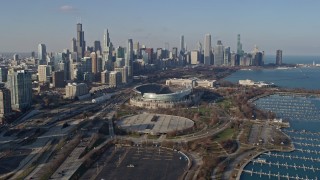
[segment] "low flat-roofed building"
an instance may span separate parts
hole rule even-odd
[[[183,86],[200,87],[214,87],[216,80],[201,80],[196,78],[186,79],[180,79],[172,78],[174,79],[170,79],[166,80],[166,85],[171,86],[177,85],[178,86]]]
[[[239,85],[246,86],[250,86],[265,87],[273,87],[276,86],[272,83],[269,83],[261,81],[257,82],[247,79],[245,80],[239,80]]]

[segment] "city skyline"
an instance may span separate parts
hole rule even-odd
[[[46,44],[48,52],[58,52],[66,48],[70,49],[70,41],[76,36],[74,25],[81,21],[87,45],[92,46],[95,40],[103,40],[104,29],[108,29],[115,47],[120,46],[125,47],[128,39],[144,44],[148,47],[165,47],[166,42],[170,48],[175,47],[180,47],[180,37],[184,35],[184,42],[190,51],[197,48],[198,41],[203,42],[204,34],[211,34],[213,43],[221,40],[225,46],[230,46],[232,51],[237,51],[237,35],[240,34],[244,52],[251,52],[255,45],[269,54],[275,54],[277,49],[281,49],[288,55],[292,54],[303,55],[308,54],[312,55],[319,54],[320,44],[318,43],[320,26],[315,23],[318,17],[317,8],[320,2],[312,1],[305,3],[305,1],[290,1],[290,8],[288,5],[289,1],[268,1],[263,4],[250,0],[239,2],[201,1],[202,2],[188,1],[183,3],[164,0],[160,2],[142,0],[138,2],[124,1],[96,1],[89,5],[86,1],[44,1],[36,0],[29,2],[16,0],[3,2],[0,8],[0,19],[4,25],[0,32],[0,52],[28,52],[35,51],[40,43]],[[227,12],[224,8],[229,7]],[[16,9],[13,14],[12,9]]]

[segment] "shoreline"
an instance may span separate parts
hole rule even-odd
[[[236,180],[240,180],[240,178],[242,174],[244,169],[251,161],[259,156],[264,153],[269,152],[287,152],[287,153],[295,151],[295,149],[294,145],[290,136],[282,131],[281,131],[283,134],[284,135],[290,139],[291,143],[291,150],[290,149],[284,150],[275,149],[273,150],[265,150],[258,152],[247,160],[239,169],[236,179]],[[286,95],[290,96],[291,95],[299,95],[304,96],[311,95],[320,96],[319,94],[315,93],[310,93],[308,92],[304,93],[286,92],[275,92],[271,94],[266,94],[256,97],[253,98],[249,100],[251,103],[254,102],[254,101],[264,97],[269,96],[273,94]]]
[[[252,160],[261,155],[264,153],[269,152],[287,152],[287,153],[295,151],[295,150],[294,146],[292,150],[276,150],[278,149],[272,150],[264,150],[257,153],[250,158],[241,166],[240,167],[237,175],[236,180],[240,180],[240,178],[242,174],[244,169]],[[293,147],[293,144],[292,145]]]

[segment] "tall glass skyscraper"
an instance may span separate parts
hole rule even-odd
[[[237,37],[237,54],[241,55],[239,56],[242,57],[244,53],[242,49],[242,44],[240,40],[240,34],[238,34]]]
[[[230,47],[226,47],[224,50],[224,65],[229,66],[231,65],[231,52]]]
[[[8,73],[8,80],[6,85],[9,90],[10,90],[11,94],[11,100],[12,108],[15,109],[19,110],[23,110],[30,107],[32,102],[32,84],[31,73],[25,70],[19,70],[17,71],[13,69],[10,69]]]
[[[83,58],[84,56],[86,44],[84,38],[84,31],[82,29],[82,25],[83,24],[79,23],[77,25],[77,38],[76,43],[78,58]]]
[[[132,68],[133,60],[133,41],[132,39],[128,39],[127,54],[126,54],[127,56],[125,62],[125,66],[129,67],[128,68],[128,76],[131,77],[132,77],[133,73],[132,70],[133,72]]]
[[[184,35],[182,35],[180,41],[180,53],[183,54],[185,53],[185,48]]]
[[[217,44],[214,49],[214,65],[219,66],[223,65],[224,63],[224,47],[221,41],[219,41],[221,40],[217,41]]]
[[[282,50],[277,50],[276,53],[276,65],[282,65]]]
[[[110,45],[110,39],[108,29],[104,31],[103,46],[104,49],[107,49]]]
[[[39,61],[45,61],[46,59],[46,48],[45,44],[39,44],[38,47],[38,57]]]
[[[212,52],[211,48],[212,50],[211,43],[211,36],[210,34],[206,34],[205,36],[204,43],[204,64],[207,65],[212,65],[211,61],[212,57]]]

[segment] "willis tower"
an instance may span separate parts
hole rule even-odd
[[[84,31],[82,31],[82,25],[83,24],[79,23],[77,25],[77,35],[76,46],[76,50],[78,58],[83,58],[85,54],[85,47],[86,45],[84,39]]]

